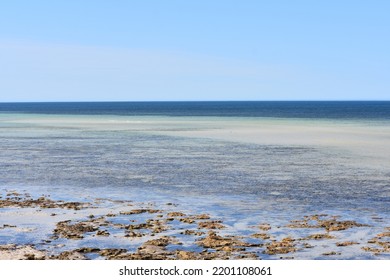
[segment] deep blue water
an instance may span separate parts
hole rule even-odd
[[[232,117],[263,117],[286,118],[314,118],[337,119],[390,119],[390,101],[216,101],[214,102],[64,102],[20,103],[0,103],[0,113],[21,113],[44,114],[55,114],[66,115],[70,114],[85,115],[117,115],[130,116],[134,115],[143,116],[209,116]]]

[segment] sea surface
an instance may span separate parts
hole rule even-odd
[[[309,214],[327,213],[369,224],[375,228],[389,226],[390,216],[390,102],[345,102],[141,102],[55,103],[0,103],[0,189],[21,190],[38,194],[50,194],[53,198],[87,200],[91,197],[177,203],[189,210],[213,213],[231,225],[231,231],[245,231],[250,223],[265,222],[284,224]],[[351,252],[344,258],[377,258],[367,253]],[[16,241],[15,236],[8,236],[7,242]],[[5,215],[0,215],[0,224],[4,223]],[[302,253],[301,258],[313,257]]]
[[[390,120],[390,101],[277,101],[259,102],[253,101],[226,101],[204,102],[181,102],[176,102],[48,102],[44,103],[40,102],[30,103],[0,103],[0,112],[9,113],[47,114],[62,115],[108,115],[131,116],[185,116],[248,117],[287,118],[335,119]]]

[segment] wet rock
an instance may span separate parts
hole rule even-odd
[[[323,234],[319,233],[317,234],[313,234],[306,237],[305,239],[312,239],[316,240],[321,239],[331,239],[335,238],[335,237],[326,233],[327,234]]]
[[[314,215],[304,216],[304,219],[309,220],[315,220],[319,221],[321,218],[329,216],[326,214],[316,214]]]
[[[6,194],[7,197],[12,196],[20,196],[22,195],[15,191],[11,191]]]
[[[149,251],[142,250],[135,253],[125,254],[121,254],[117,256],[111,257],[108,259],[117,260],[167,260],[171,259],[171,260],[175,259],[171,256],[173,255],[167,252],[161,251],[160,252],[151,250]]]
[[[26,196],[22,197],[16,196],[18,197],[8,197],[4,200],[0,200],[0,208],[10,207],[31,208],[60,208],[67,209],[78,210],[89,207],[90,203],[71,202],[57,201],[52,200],[42,196],[36,199],[32,199]]]
[[[32,245],[24,245],[8,244],[6,245],[0,245],[0,260],[42,260],[47,258],[46,252],[35,249]]]
[[[137,230],[146,229],[148,228],[148,224],[144,223],[141,223],[139,224],[122,225],[122,224],[117,225],[118,227],[126,229],[131,231],[133,230]]]
[[[390,231],[385,231],[387,232],[380,233],[376,235],[377,236],[373,238],[368,241],[368,243],[376,247],[362,247],[363,250],[368,252],[372,252],[375,254],[386,253],[390,253],[390,239],[387,237],[390,237]]]
[[[105,216],[108,217],[113,217],[117,216],[117,214],[109,213]]]
[[[343,242],[338,242],[337,241],[336,246],[341,247],[349,246],[357,244],[359,244],[358,242],[350,241],[347,241]]]
[[[99,227],[104,226],[108,226],[112,224],[113,223],[108,222],[104,217],[101,217],[97,218],[93,218],[87,221],[88,222],[92,225]]]
[[[145,234],[139,232],[131,231],[126,231],[125,237],[132,238],[139,238],[145,236]]]
[[[244,260],[242,259],[249,260],[259,260],[259,257],[254,253],[241,252],[241,253],[237,255],[233,255],[232,259],[239,260]]]
[[[348,229],[354,227],[361,227],[366,226],[368,225],[361,224],[354,221],[340,221],[335,218],[337,217],[332,217],[331,219],[325,220],[321,219],[322,217],[326,217],[326,215],[314,215],[310,216],[305,216],[303,220],[295,220],[290,223],[287,227],[292,228],[323,228],[327,230],[328,231],[339,231]]]
[[[100,251],[100,249],[98,248],[87,247],[84,247],[76,249],[73,251],[85,254],[88,253],[96,253]]]
[[[198,228],[201,229],[222,229],[226,227],[222,224],[222,221],[216,220],[212,221],[210,221],[200,222],[198,224]]]
[[[87,258],[82,254],[78,252],[74,251],[63,251],[65,252],[61,252],[59,255],[55,256],[51,256],[51,259],[64,260],[87,260]]]
[[[98,231],[97,231],[96,235],[99,236],[108,236],[111,234],[106,230],[100,230]]]
[[[304,243],[303,242],[302,247],[305,248],[309,249],[314,247],[314,246],[308,243]]]
[[[200,236],[205,234],[205,233],[201,231],[189,230],[184,230],[186,231],[179,233],[182,234],[187,235],[191,235]]]
[[[219,235],[215,232],[214,231],[210,231],[206,237],[198,240],[196,243],[201,246],[205,248],[209,248],[214,249],[218,251],[227,251],[225,252],[241,251],[245,250],[245,247],[249,247],[254,244],[250,244],[246,243],[239,240],[235,237],[223,237]],[[258,246],[260,245],[256,244],[253,246]]]
[[[252,234],[251,237],[255,238],[264,239],[270,239],[270,235],[269,235],[265,233],[254,233],[256,234]]]
[[[185,216],[187,215],[181,212],[171,212],[166,215],[169,217],[180,217]]]
[[[14,228],[18,227],[15,225],[5,224],[4,223],[2,227],[0,227],[0,229],[10,228]]]
[[[207,214],[202,214],[198,215],[194,215],[190,217],[194,219],[197,220],[201,220],[210,219],[210,216]]]
[[[120,256],[124,255],[127,251],[126,249],[103,249],[99,251],[99,253],[100,255],[107,258],[108,259],[115,259],[119,257]]]
[[[158,220],[150,219],[146,221],[147,227],[148,228],[150,229],[152,233],[160,233],[165,231],[169,229],[168,228],[163,220]]]
[[[172,238],[167,236],[163,236],[163,237],[157,239],[153,239],[148,241],[143,244],[143,246],[147,246],[149,245],[165,247],[166,246],[172,242]]]
[[[120,214],[123,215],[132,215],[145,213],[149,213],[151,214],[160,212],[160,210],[152,209],[132,209],[134,210],[126,211],[121,211]]]
[[[270,224],[266,223],[262,223],[264,224],[260,224],[258,227],[259,229],[265,231],[269,231],[271,228]]]
[[[73,224],[72,225],[70,220],[66,220],[68,221],[64,221],[57,223],[56,227],[54,230],[54,237],[60,237],[70,239],[82,239],[84,234],[88,232],[93,232],[98,230],[98,227],[94,226],[87,222],[81,222]]]
[[[40,257],[34,254],[25,254],[24,256],[26,260],[42,260],[46,259],[45,256],[42,256]]]
[[[381,238],[384,237],[390,237],[390,231],[382,233],[381,233],[377,235],[377,236]]]
[[[321,255],[327,256],[336,255],[341,255],[341,253],[340,252],[336,252],[332,251],[330,252],[326,252]]]
[[[136,253],[131,256],[132,258],[143,259],[152,259],[156,260],[163,259],[167,259],[172,256],[172,252],[167,252],[165,247],[169,245],[170,244],[175,243],[175,240],[171,237],[167,236],[163,236],[163,237],[155,239],[149,240],[143,244],[139,247]]]
[[[381,248],[365,247],[360,248],[365,251],[370,252],[377,254],[383,253],[384,252]]]
[[[199,255],[197,253],[193,252],[181,251],[177,251],[176,254],[178,260],[195,260],[199,258]]]
[[[290,253],[298,251],[297,250],[294,241],[296,240],[290,237],[286,237],[288,238],[285,238],[280,241],[274,241],[271,243],[266,244],[266,249],[263,253],[271,255],[280,254],[285,254]]]
[[[331,231],[336,231],[345,230],[354,227],[361,227],[366,226],[366,225],[358,223],[354,221],[344,221],[330,220],[327,220],[323,221],[319,221],[319,227],[325,228],[326,230]]]
[[[227,260],[231,259],[232,254],[229,252],[225,252],[221,251],[215,252],[204,251],[200,253],[199,252],[198,259],[201,260]]]
[[[77,202],[64,202],[66,203],[61,203],[57,205],[60,208],[71,209],[76,210],[80,210],[84,208],[86,208],[91,205],[90,204]],[[49,207],[52,208],[56,208],[54,207]]]
[[[183,223],[186,223],[191,224],[195,223],[195,220],[191,218],[187,217],[185,218],[180,218],[179,221]]]

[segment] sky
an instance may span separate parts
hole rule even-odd
[[[61,101],[136,101],[249,100],[390,100],[390,1],[329,0],[325,1],[281,0],[270,1],[191,0],[186,1],[170,0],[114,0],[52,0],[13,0],[0,2],[0,102]]]

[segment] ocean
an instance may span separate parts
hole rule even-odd
[[[193,102],[50,102],[20,103],[0,103],[0,112],[9,113],[47,114],[62,115],[107,115],[130,116],[205,116],[228,117],[253,117],[286,118],[339,119],[363,119],[390,120],[390,101],[277,101],[271,101],[265,102],[257,101],[233,101],[197,102]]]
[[[337,216],[371,226],[343,234],[339,233],[339,239],[353,237],[360,243],[365,242],[390,224],[390,102],[373,101],[349,102],[246,102],[136,102],[0,103],[0,189],[7,191],[27,192],[33,195],[49,195],[54,199],[86,201],[93,199],[125,199],[140,203],[175,204],[190,212],[206,211],[227,223],[226,234],[248,233],[253,225],[260,221],[280,226],[270,231],[277,237],[289,236],[291,229],[281,228],[293,220],[312,214]],[[360,259],[390,258],[387,251],[378,256],[359,248],[345,250],[333,258]],[[25,233],[16,234],[4,231],[3,242],[26,243],[44,239],[50,233],[44,232],[32,236]],[[323,243],[316,252],[303,250],[293,253],[294,258],[322,258],[330,245]],[[8,222],[9,211],[0,207],[0,225]],[[79,241],[76,246],[97,244],[92,238]],[[20,226],[30,223],[20,219]]]

